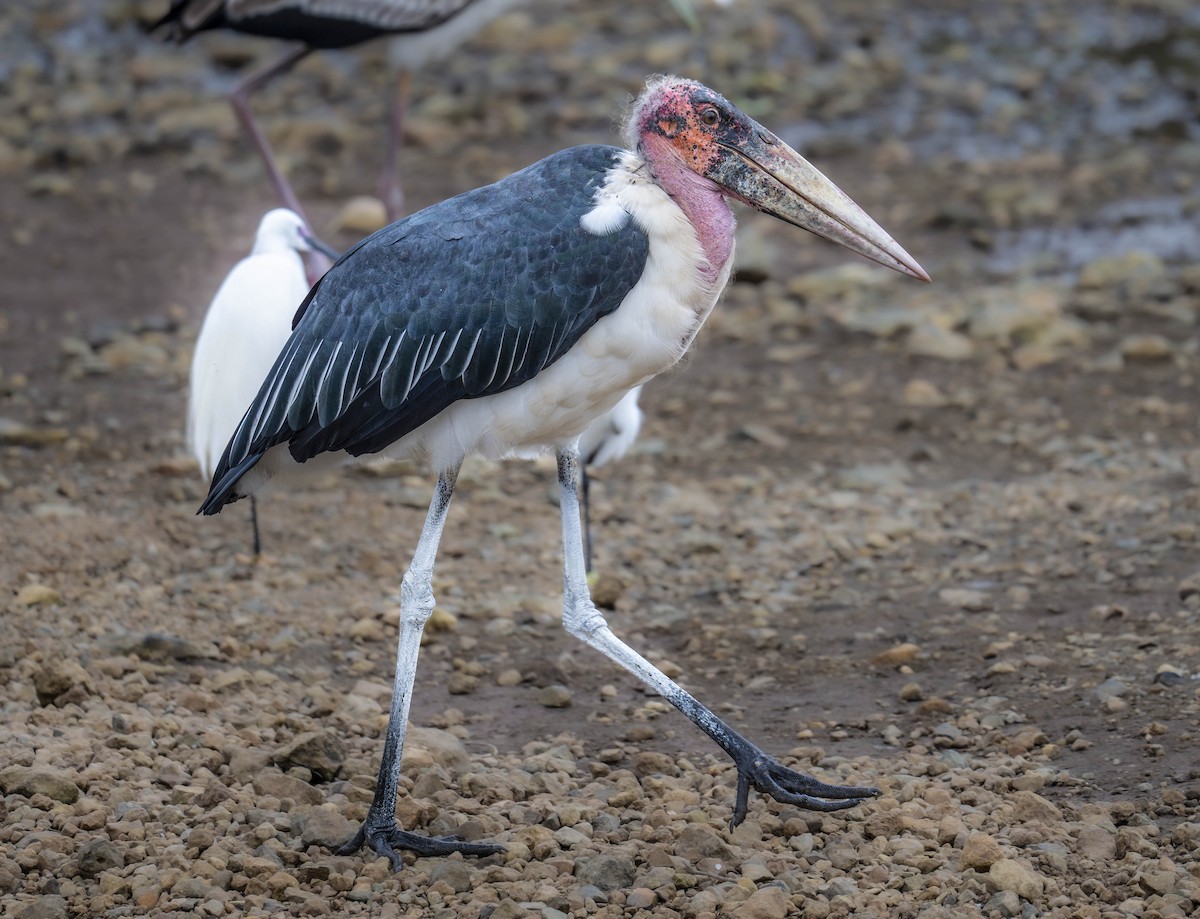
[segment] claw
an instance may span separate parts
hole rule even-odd
[[[829,812],[856,806],[868,798],[880,796],[879,789],[868,786],[841,786],[824,783],[809,775],[787,768],[774,759],[753,748],[743,756],[735,757],[738,773],[737,791],[730,826],[732,830],[747,817],[749,792],[751,787],[781,802],[816,811]]]
[[[398,872],[403,865],[403,858],[397,850],[411,851],[420,856],[444,856],[456,852],[466,856],[482,857],[504,852],[504,847],[500,844],[467,842],[462,837],[453,835],[428,837],[402,830],[394,820],[378,826],[371,826],[368,820],[351,839],[334,851],[337,855],[351,855],[365,844],[377,854],[388,859],[393,872]]]

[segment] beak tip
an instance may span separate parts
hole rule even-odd
[[[919,281],[926,283],[932,283],[932,279],[928,272],[910,255],[889,239],[895,250],[889,253],[895,260],[897,269]]]

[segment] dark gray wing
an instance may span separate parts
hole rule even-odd
[[[614,147],[588,146],[562,151],[495,184],[452,198],[373,234],[343,255],[311,292],[297,314],[294,331],[233,436],[214,474],[213,487],[201,511],[214,514],[229,499],[237,480],[271,447],[285,442],[299,463],[328,450],[360,455],[380,451],[459,400],[496,394],[524,383],[564,355],[597,320],[615,310],[643,274],[649,240],[631,219],[604,236],[582,229],[579,219],[594,207],[594,195],[621,151]]]
[[[256,35],[299,41],[315,48],[340,48],[350,46],[385,34],[422,31],[433,28],[463,13],[475,0],[172,0],[169,10],[149,31],[168,25],[168,37],[180,42],[203,30],[225,28]]]

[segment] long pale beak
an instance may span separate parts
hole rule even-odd
[[[735,144],[719,142],[725,153],[708,175],[736,197],[755,208],[844,246],[891,269],[926,282],[932,280],[923,268],[849,197],[791,147],[758,124],[752,136]]]
[[[339,259],[341,254],[331,247],[326,244],[306,229],[301,231],[302,237],[311,248],[325,255],[335,262]]]

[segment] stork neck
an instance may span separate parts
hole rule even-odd
[[[704,272],[714,280],[724,268],[732,253],[734,242],[735,218],[722,191],[717,184],[695,172],[682,162],[666,140],[656,135],[650,134],[643,139],[643,154],[656,179],[681,209],[694,228],[708,264]]]

